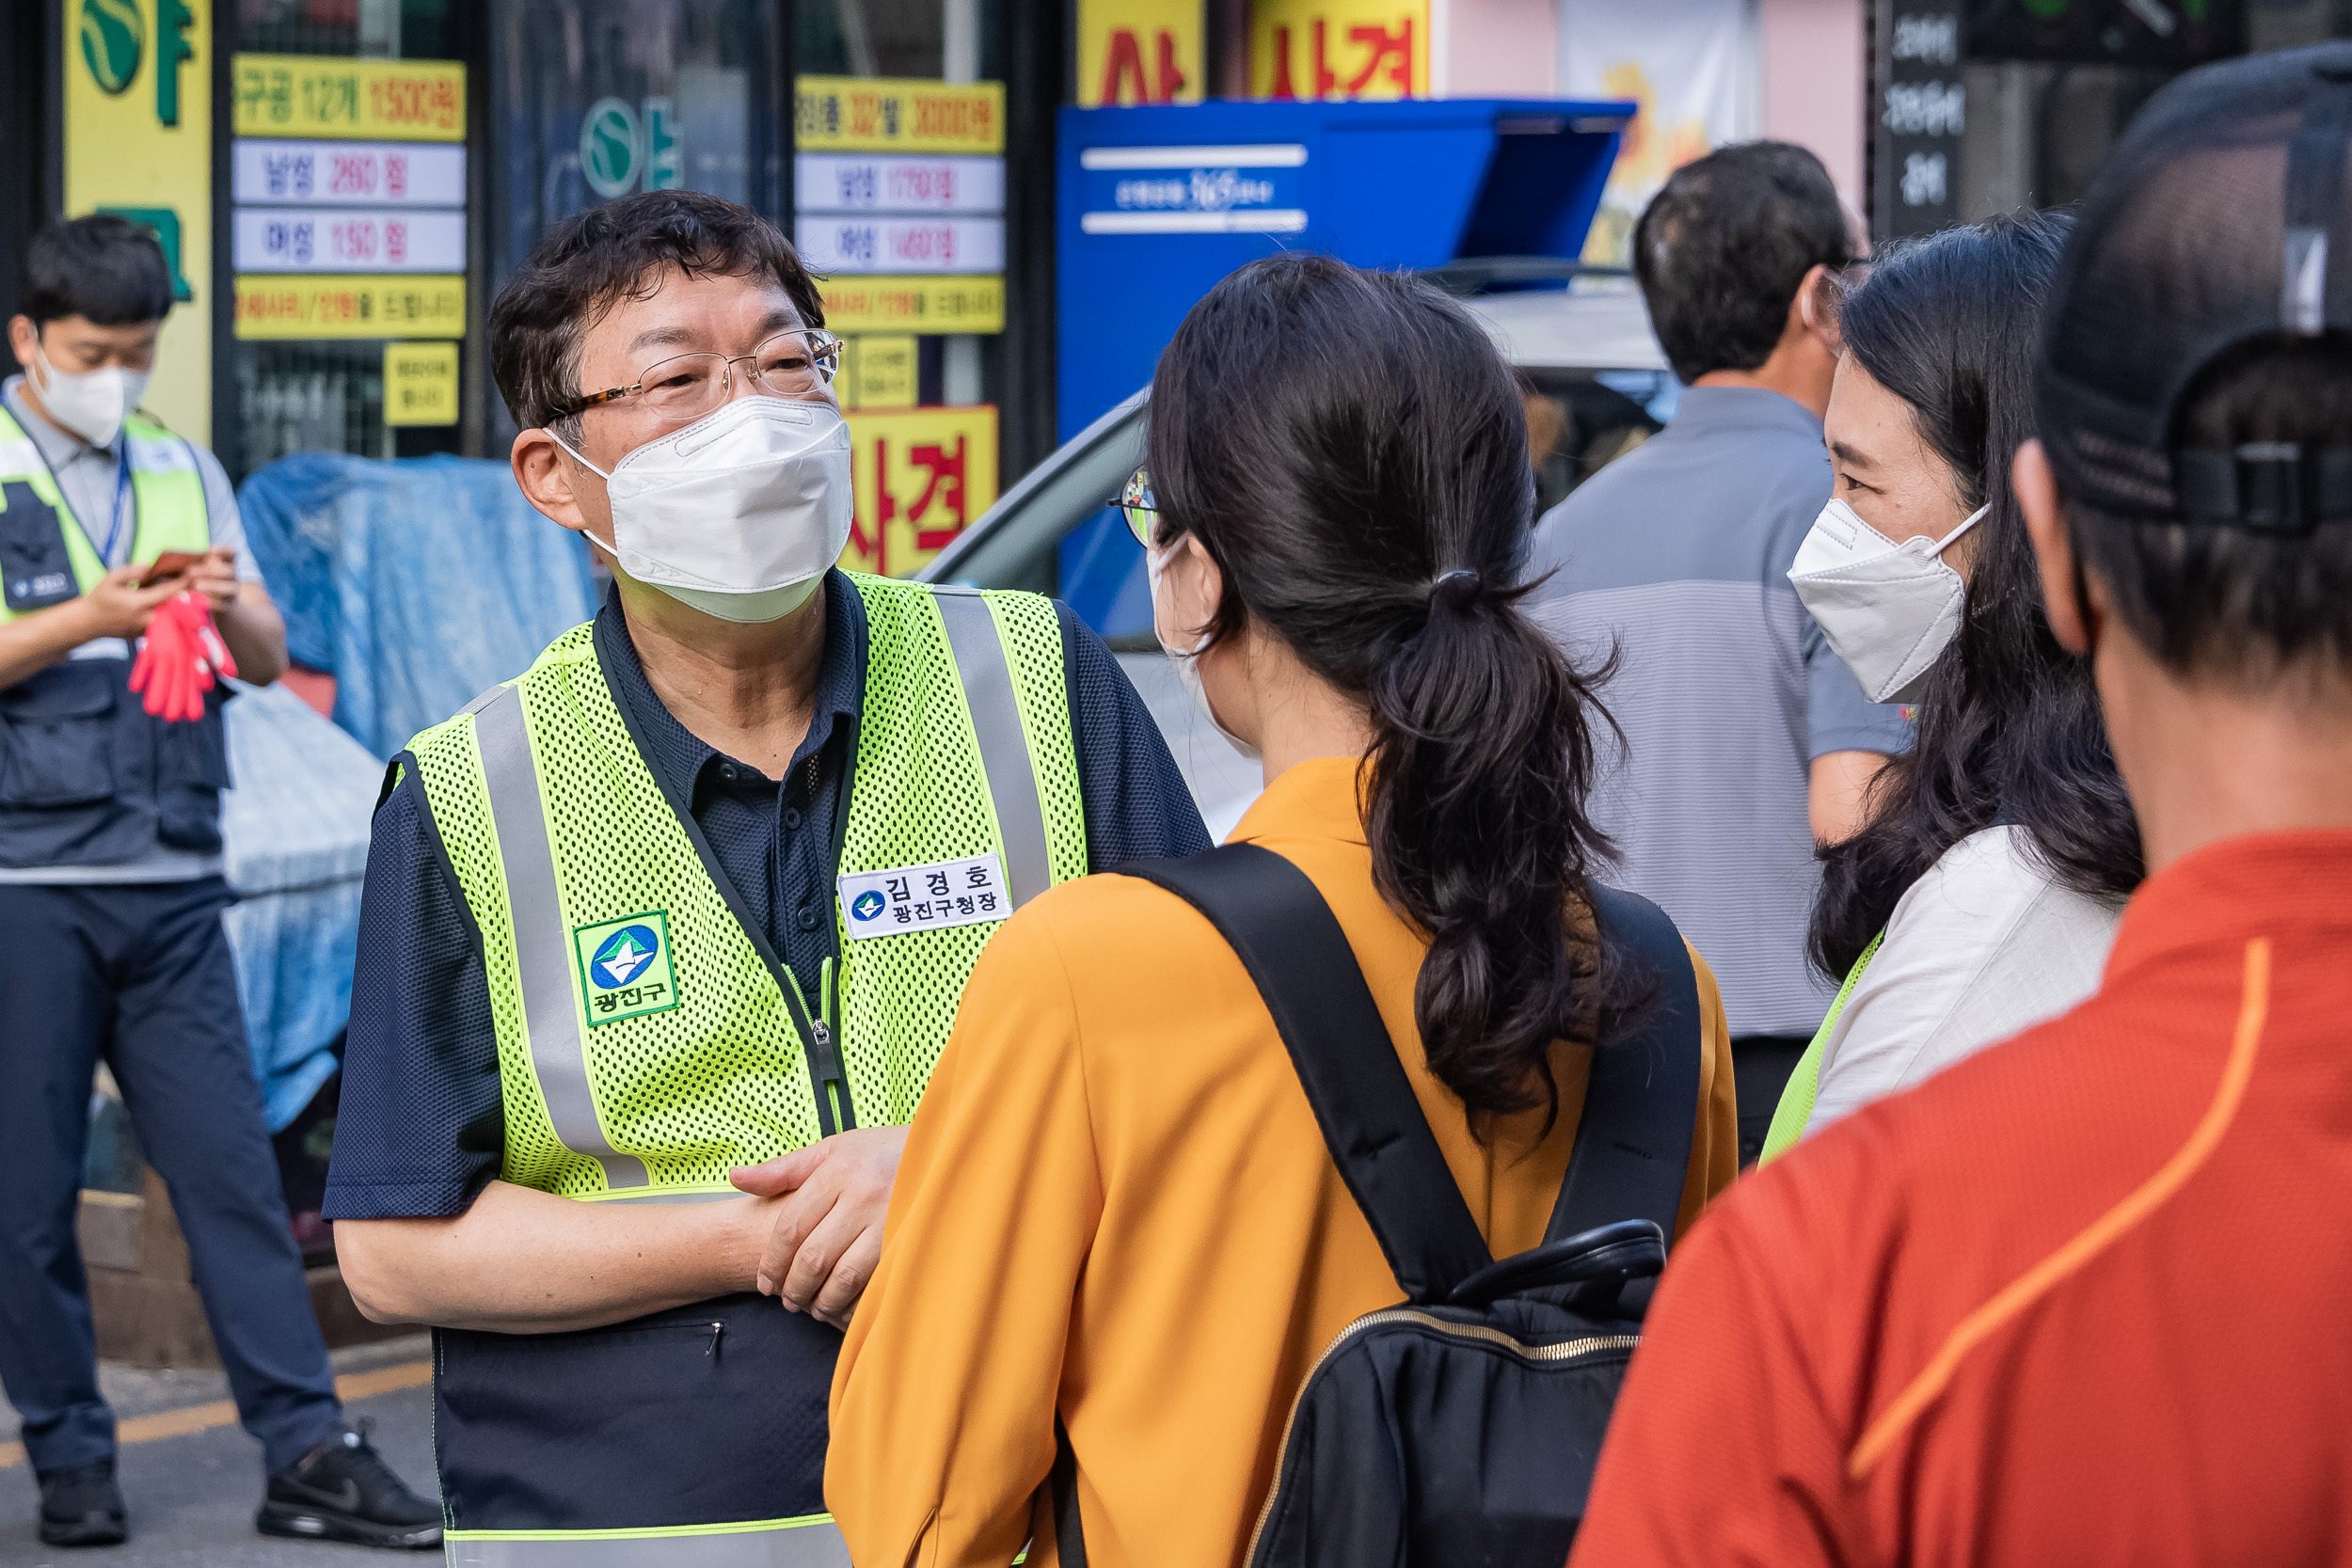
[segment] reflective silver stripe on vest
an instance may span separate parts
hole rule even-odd
[[[619,1539],[566,1532],[534,1540],[448,1538],[445,1542],[447,1560],[453,1568],[850,1568],[850,1557],[838,1527],[829,1520],[771,1529],[689,1535],[669,1534]]]
[[[643,1188],[651,1184],[644,1162],[612,1148],[598,1122],[587,1073],[580,1011],[572,989],[571,934],[564,924],[538,778],[518,688],[507,687],[490,695],[473,713],[474,732],[504,869],[510,920],[521,988],[525,1030],[532,1063],[554,1132],[566,1148],[597,1161],[611,1189]]]
[[[977,590],[937,585],[931,589],[961,681],[1005,849],[1005,874],[1015,909],[1052,887],[1045,819],[1007,655],[988,604]]]

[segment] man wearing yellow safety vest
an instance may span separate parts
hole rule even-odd
[[[144,1154],[165,1180],[242,1423],[262,1445],[268,1481],[257,1525],[264,1533],[401,1547],[437,1543],[438,1518],[343,1420],[269,1141],[221,914],[231,899],[223,879],[218,792],[229,783],[220,688],[160,717],[133,690],[135,648],[159,615],[195,611],[194,592],[246,678],[266,684],[285,664],[283,624],[246,557],[235,499],[215,457],[135,411],[154,363],[158,333],[172,304],[172,272],[154,236],[119,215],[96,214],[48,227],[29,245],[22,309],[8,322],[9,344],[24,372],[0,387],[0,917],[10,962],[0,1006],[0,1369],[41,1495],[40,1538],[55,1546],[116,1544],[128,1529],[115,1472],[116,1423],[97,1381],[91,1310],[74,1229],[95,1065],[108,1063]]]
[[[675,189],[620,198],[559,224],[501,293],[490,317],[492,367],[516,423],[515,477],[539,512],[591,539],[615,587],[601,613],[397,757],[375,826],[327,1211],[355,1294],[373,1317],[437,1324],[435,1438],[453,1562],[576,1567],[846,1564],[821,1497],[827,1396],[840,1332],[872,1268],[901,1141],[982,943],[1021,902],[1093,866],[1205,848],[1202,824],[1146,710],[1102,643],[1051,599],[858,578],[834,569],[852,516],[850,441],[829,384],[838,356],[813,283],[787,240],[761,217],[714,197]]]

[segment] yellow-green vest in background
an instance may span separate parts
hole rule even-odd
[[[218,793],[229,782],[221,688],[208,693],[206,713],[196,721],[167,721],[149,716],[127,687],[131,666],[127,643],[115,656],[68,657],[0,690],[0,735],[8,763],[0,771],[0,865],[12,867],[100,866],[136,861],[164,846],[199,854],[220,849]],[[95,588],[107,570],[97,546],[112,518],[77,518],[31,436],[0,406],[0,625],[63,605]],[[203,553],[212,542],[203,482],[193,447],[151,420],[133,417],[120,438],[131,502],[129,564],[147,564],[167,551]]]

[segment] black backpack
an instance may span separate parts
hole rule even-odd
[[[1248,1558],[1250,1568],[1358,1568],[1441,1564],[1560,1568],[1581,1521],[1601,1440],[1678,1212],[1695,1121],[1700,1071],[1698,1001],[1692,963],[1673,923],[1645,899],[1595,887],[1597,922],[1654,972],[1654,991],[1630,1036],[1597,1053],[1567,1173],[1541,1247],[1494,1261],[1431,1132],[1340,926],[1306,875],[1275,852],[1247,844],[1120,869],[1169,889],[1201,911],[1243,959],[1279,1027],[1338,1168],[1378,1240],[1406,1300],[1355,1320],[1324,1349],[1299,1390]],[[1052,1481],[1062,1562],[1084,1568],[1073,1460],[1065,1441]]]

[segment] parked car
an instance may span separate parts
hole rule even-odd
[[[1093,422],[1024,477],[916,576],[923,580],[1033,591],[1062,598],[1109,643],[1158,721],[1214,837],[1222,838],[1262,789],[1261,773],[1199,715],[1153,636],[1142,552],[1109,503],[1143,458],[1145,394],[1140,391]],[[1678,392],[1629,274],[1545,259],[1502,259],[1461,263],[1423,275],[1464,298],[1523,377],[1540,510],[1551,506],[1598,468],[1639,445],[1671,418]]]

